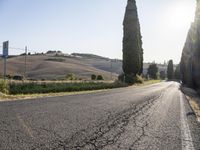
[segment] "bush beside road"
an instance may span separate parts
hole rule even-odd
[[[128,85],[120,82],[111,82],[113,83],[105,82],[9,82],[1,81],[2,84],[1,85],[2,88],[0,90],[2,93],[13,95],[24,94],[31,94],[50,93],[69,92],[88,91],[104,89],[109,89],[122,87],[126,87]]]

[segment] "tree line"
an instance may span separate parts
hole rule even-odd
[[[200,31],[199,33],[200,29],[200,1],[198,0],[197,1],[197,6],[196,10],[195,19],[190,28],[188,33],[184,48],[183,47],[181,62],[180,67],[181,73],[181,77],[183,84],[193,88],[200,89],[200,79],[199,81],[200,75]]]

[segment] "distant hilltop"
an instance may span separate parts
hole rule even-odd
[[[51,50],[50,50],[46,52],[46,55],[54,55],[69,56],[75,57],[86,58],[90,58],[99,59],[110,60],[110,58],[97,55],[93,54],[85,53],[76,53],[66,54],[61,51]]]

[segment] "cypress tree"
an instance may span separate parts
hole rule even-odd
[[[174,71],[173,64],[173,60],[170,60],[168,64],[167,70],[167,74],[168,80],[172,80],[174,77]]]
[[[180,80],[181,79],[180,70],[180,65],[179,63],[176,67],[174,74],[175,79]]]
[[[184,48],[183,47],[181,62],[180,66],[181,78],[182,82],[189,87],[194,87],[192,88],[200,89],[200,0],[196,0],[197,2],[195,17],[195,19],[193,23],[192,23],[188,33]]]
[[[136,76],[137,74],[141,74],[143,70],[143,55],[142,42],[142,38],[140,30],[140,26],[138,16],[136,4],[135,0],[128,0],[128,4],[127,5],[124,19],[123,24],[124,28],[123,47],[123,69],[125,76]]]
[[[148,70],[148,75],[151,77],[149,78],[156,79],[158,78],[157,74],[158,76],[158,69],[157,64],[153,63],[151,65],[150,63]]]

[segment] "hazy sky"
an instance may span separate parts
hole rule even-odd
[[[66,53],[78,52],[83,53],[91,53],[109,57],[122,59],[122,46],[123,28],[122,24],[127,0],[0,0],[0,18],[1,22],[0,27],[0,42],[2,42],[9,39],[11,47],[23,48],[27,45],[31,52],[40,52],[50,50],[61,50]],[[182,49],[183,48],[187,33],[194,16],[196,4],[195,0],[137,0],[139,17],[143,39],[144,57],[146,62],[151,62],[155,60],[157,62],[162,62],[171,58],[177,63],[179,62]],[[11,54],[21,53],[24,51],[18,50],[10,49]]]

